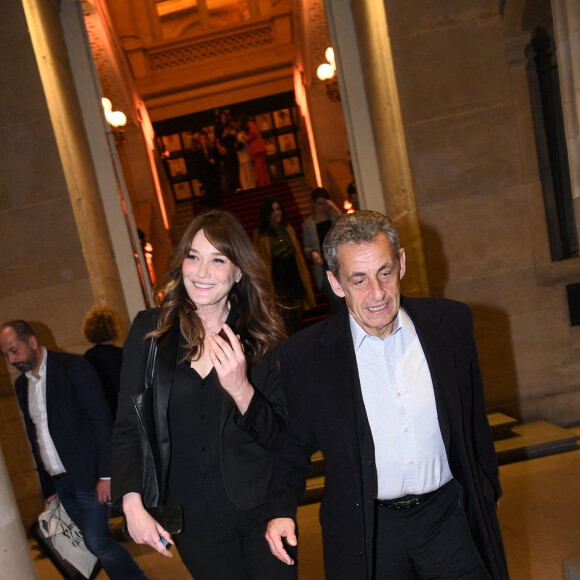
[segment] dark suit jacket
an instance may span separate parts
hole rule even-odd
[[[323,453],[326,471],[325,488],[320,512],[327,580],[365,580],[371,576],[373,553],[374,502],[377,488],[374,445],[364,406],[346,307],[343,312],[290,338],[281,349],[281,372],[290,418],[287,439],[275,458],[269,504],[270,517],[295,517],[296,509],[304,489],[304,480],[310,469],[310,456],[319,448]],[[472,329],[471,313],[465,304],[443,299],[403,299],[402,304],[414,324],[431,372],[440,426],[452,473],[462,487],[466,510],[475,541],[494,580],[507,578],[505,559],[494,503],[501,493],[495,453],[486,414],[482,382]]]
[[[75,488],[85,492],[95,489],[99,477],[110,477],[110,449],[111,421],[98,376],[90,363],[82,356],[47,350],[46,400],[48,425],[50,434],[62,462]],[[35,425],[30,416],[28,401],[28,378],[23,374],[16,379],[15,387],[17,398],[24,417],[27,433],[35,460],[43,494],[45,498],[55,493],[54,486],[50,477],[44,468],[39,451]]]
[[[249,407],[242,417],[230,396],[224,393],[221,415],[222,423],[220,447],[221,469],[228,497],[238,508],[249,509],[265,503],[271,471],[272,453],[281,446],[286,432],[286,419],[285,398],[280,384],[277,351],[271,351],[248,370],[248,377],[255,390]],[[112,497],[114,505],[119,505],[124,494],[131,492],[141,493],[142,474],[139,450],[139,436],[133,396],[143,392],[149,344],[144,335],[157,327],[157,309],[152,309],[138,313],[125,344],[119,403],[113,437],[113,462]],[[153,381],[155,422],[158,446],[154,453],[160,456],[158,476],[161,503],[166,499],[168,472],[171,450],[167,413],[180,336],[179,328],[176,326],[158,340],[156,365]],[[192,409],[184,409],[184,413],[191,413]],[[228,324],[233,327],[228,317]]]

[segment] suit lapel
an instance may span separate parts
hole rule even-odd
[[[404,298],[402,304],[405,310],[409,315],[413,322],[427,361],[432,379],[440,429],[447,452],[449,457],[451,430],[450,425],[451,418],[461,416],[460,399],[457,395],[457,379],[455,369],[453,336],[435,303],[431,302],[427,304],[422,301]]]
[[[370,432],[362,398],[355,354],[349,324],[348,312],[345,307],[344,312],[331,318],[325,330],[319,337],[317,357],[319,361],[317,367],[319,371],[318,384],[327,391],[323,394],[324,400],[328,402],[327,414],[337,426],[335,433],[339,431],[344,443],[343,448],[350,462],[357,471],[361,469],[361,444],[368,444],[373,438],[361,437],[361,430]]]

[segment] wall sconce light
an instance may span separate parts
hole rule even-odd
[[[338,102],[341,100],[336,75],[336,68],[333,47],[328,47],[325,52],[326,63],[319,65],[317,69],[317,78],[326,84],[327,95],[330,100],[334,102]]]
[[[113,111],[112,104],[108,98],[102,98],[102,104],[106,120],[111,128],[117,146],[120,147],[125,143],[124,136],[124,131],[123,127],[127,124],[127,116],[121,111]]]

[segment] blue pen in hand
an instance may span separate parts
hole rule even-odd
[[[169,550],[171,549],[171,544],[164,538],[160,536],[160,538],[161,542],[164,547],[165,548]]]

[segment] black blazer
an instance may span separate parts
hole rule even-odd
[[[238,508],[249,509],[265,503],[271,473],[272,453],[280,447],[285,437],[287,420],[285,398],[280,384],[277,351],[271,351],[248,370],[248,377],[255,390],[249,407],[243,417],[227,393],[221,411],[222,425],[220,447],[221,469],[228,497]],[[158,310],[152,309],[138,313],[125,344],[118,411],[113,431],[112,472],[112,501],[119,506],[123,495],[130,492],[141,492],[141,469],[139,451],[137,420],[132,398],[143,391],[149,343],[144,336],[157,326]],[[158,340],[156,365],[153,379],[155,424],[162,472],[159,476],[161,484],[161,503],[166,498],[169,462],[171,451],[167,413],[180,336],[179,328],[175,327]]]
[[[47,350],[46,402],[49,432],[62,462],[75,488],[82,491],[94,490],[100,477],[110,477],[110,453],[111,419],[98,377],[92,365],[82,356]],[[50,477],[44,468],[39,451],[35,425],[30,416],[28,400],[28,378],[22,373],[16,381],[15,388],[18,401],[24,417],[27,432],[38,471],[43,497],[47,498],[55,493],[54,486]]]
[[[269,517],[295,517],[297,505],[304,490],[312,453],[320,449],[324,456],[326,472],[325,487],[320,513],[323,536],[325,568],[328,580],[365,580],[371,576],[373,557],[374,502],[377,488],[374,445],[363,402],[347,311],[345,307],[343,312],[290,338],[281,349],[281,371],[290,417],[287,439],[275,459],[269,505]],[[493,502],[501,495],[496,458],[486,414],[482,382],[472,328],[471,312],[465,304],[443,299],[403,299],[402,305],[413,321],[431,372],[441,431],[453,475],[462,486],[466,510],[475,541],[494,580],[508,578],[502,542]]]

